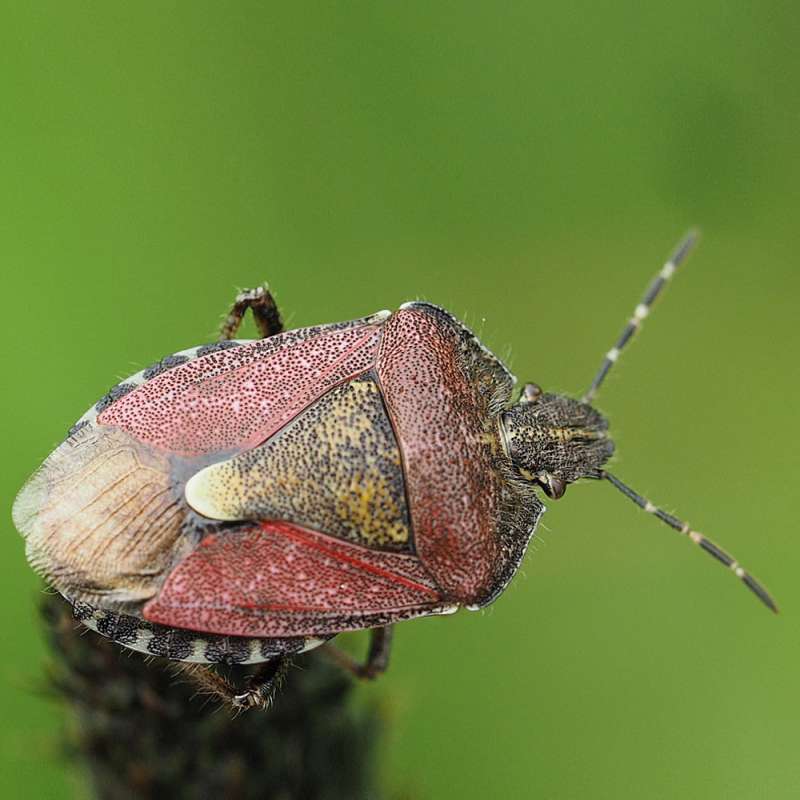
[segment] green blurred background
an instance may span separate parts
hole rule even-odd
[[[385,783],[423,798],[794,798],[800,796],[796,510],[798,371],[798,183],[800,176],[797,8],[790,2],[603,2],[588,3],[360,2],[341,3],[77,2],[4,3],[0,16],[0,253],[4,299],[2,500],[4,507],[0,737],[5,797],[80,797],[81,783],[57,752],[58,707],[39,695],[45,652],[34,614],[39,583],[27,566],[7,511],[19,486],[78,416],[117,380],[168,353],[210,339],[236,288],[269,279],[292,327],[352,318],[419,296],[442,304],[466,320],[521,377],[574,394],[584,389],[645,286],[683,230],[698,223],[705,239],[599,398],[617,436],[616,473],[724,544],[772,589],[784,611],[775,619],[721,568],[601,484],[573,487],[549,512],[520,575],[489,611],[403,624],[387,678],[359,691],[384,705],[393,730],[385,748]]]

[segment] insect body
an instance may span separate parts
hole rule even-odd
[[[354,321],[283,332],[272,296],[263,289],[241,294],[223,328],[223,341],[174,354],[118,385],[85,414],[20,492],[14,507],[14,522],[26,538],[28,560],[73,606],[78,619],[124,645],[183,662],[268,662],[262,683],[231,698],[240,705],[263,705],[288,657],[345,631],[369,628],[377,632],[367,666],[348,665],[358,674],[372,676],[386,665],[389,625],[409,618],[484,607],[502,592],[518,568],[544,508],[536,490],[556,499],[578,478],[604,479],[727,565],[773,610],[771,598],[730,556],[680,521],[649,503],[603,469],[613,450],[605,419],[588,403],[689,247],[689,238],[662,270],[582,401],[544,392],[530,383],[514,403],[512,374],[460,322],[439,307],[419,302]],[[248,341],[232,339],[247,308],[251,308],[264,338]]]

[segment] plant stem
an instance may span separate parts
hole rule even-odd
[[[313,652],[299,657],[273,707],[266,711],[251,711],[234,717],[229,710],[197,695],[195,687],[177,677],[158,659],[149,659],[125,649],[75,623],[69,606],[55,593],[46,596],[42,608],[54,656],[50,678],[57,692],[70,703],[76,723],[68,733],[68,751],[88,769],[95,798],[106,800],[140,798],[258,800],[356,800],[380,797],[376,789],[376,745],[383,727],[375,708],[357,708],[349,701],[353,682],[334,665]],[[231,668],[230,679],[241,682],[245,668]]]

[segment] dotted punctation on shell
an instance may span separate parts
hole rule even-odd
[[[98,423],[119,426],[144,443],[187,458],[234,448],[251,447],[265,440],[314,400],[338,383],[369,368],[374,359],[380,331],[373,326],[360,326],[300,339],[291,346],[292,332],[226,349],[213,351],[154,377],[129,396],[119,399],[98,416]]]

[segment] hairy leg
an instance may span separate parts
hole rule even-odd
[[[220,340],[228,340],[234,338],[248,309],[252,311],[253,317],[262,339],[281,333],[283,329],[282,321],[275,301],[266,284],[255,288],[242,291],[236,298],[220,330]]]
[[[216,698],[236,711],[241,711],[253,708],[268,708],[273,701],[283,682],[291,664],[291,659],[285,655],[260,664],[258,669],[248,677],[245,687],[236,687],[225,678],[214,668],[181,662],[170,665],[171,670],[177,677],[185,677],[198,689],[199,693]]]

